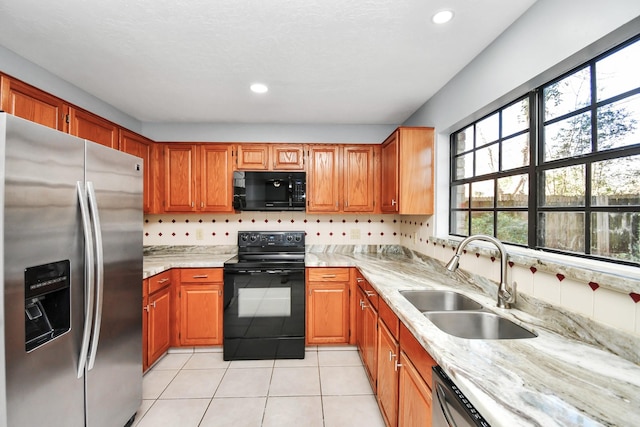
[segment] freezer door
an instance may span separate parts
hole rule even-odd
[[[1,309],[0,358],[4,357],[4,377],[0,374],[0,385],[6,397],[6,408],[0,411],[0,426],[84,426],[84,379],[77,379],[78,360],[82,330],[84,296],[83,291],[83,236],[80,224],[76,184],[84,178],[84,141],[39,125],[5,114],[0,114],[0,141],[4,140],[5,149],[3,182],[4,200],[2,207],[4,216],[2,290],[3,300]],[[47,265],[51,267],[32,268]]]
[[[102,241],[102,248],[96,248],[97,257],[96,274],[99,282],[102,276],[102,287],[96,290],[95,327],[93,333],[87,370],[86,398],[87,412],[87,425],[91,427],[108,426],[123,426],[136,412],[142,400],[142,243],[143,227],[142,196],[142,159],[90,142],[86,142],[86,182],[89,189],[93,188],[94,193],[89,198],[92,221],[100,220],[96,241]]]

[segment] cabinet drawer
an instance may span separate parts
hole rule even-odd
[[[379,303],[378,310],[379,316],[387,327],[395,340],[399,340],[399,320],[395,313],[391,309],[383,299],[379,299]]]
[[[180,283],[218,283],[223,281],[223,268],[184,268],[180,270]]]
[[[169,270],[153,276],[148,279],[148,293],[151,294],[171,284],[172,270]]]
[[[431,356],[422,346],[419,342],[402,322],[400,325],[400,347],[402,352],[404,352],[411,361],[420,375],[427,384],[430,389],[432,385],[432,366],[438,365]]]
[[[308,279],[311,282],[349,282],[349,268],[335,268],[316,267],[307,269]]]

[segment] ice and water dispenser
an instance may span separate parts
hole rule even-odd
[[[71,317],[70,266],[68,259],[57,262],[31,267],[25,269],[25,343],[26,351],[30,351],[70,330]]]

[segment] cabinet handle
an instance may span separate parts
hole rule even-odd
[[[165,278],[158,280],[158,284],[163,284],[170,280],[169,278]]]
[[[201,208],[204,208],[204,202],[201,202]]]
[[[219,296],[222,296],[222,290],[219,290],[218,293]]]
[[[364,282],[364,279],[359,277],[357,277],[356,280],[359,284],[360,283]]]
[[[326,274],[321,277],[325,278],[336,278],[336,274]]]
[[[149,305],[147,305],[143,307],[143,310],[147,312],[149,312]]]
[[[156,308],[156,301],[152,301],[154,302],[150,304],[153,308]]]
[[[391,200],[391,205],[394,206],[396,205],[396,200],[394,199]]]
[[[365,293],[367,297],[371,297],[376,295],[375,292],[370,292],[372,291],[365,290]]]
[[[369,308],[369,306],[368,306],[363,302],[361,306],[361,307],[363,311],[367,308]]]
[[[192,279],[201,279],[208,278],[208,275],[193,275]]]
[[[191,207],[193,208],[195,206],[194,202],[191,202]]]
[[[389,359],[390,363],[393,359],[393,358],[397,356],[398,355],[394,354],[390,349],[389,352]]]
[[[403,366],[403,365],[397,362],[399,361],[395,360],[394,367],[394,369],[397,373],[398,369],[399,368]]]
[[[361,299],[359,303],[360,306],[362,310],[364,310],[363,305],[364,305],[364,301]]]

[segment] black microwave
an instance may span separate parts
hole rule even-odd
[[[234,196],[233,201],[234,209],[240,211],[304,211],[306,207],[306,172],[281,172],[259,171],[253,172],[235,171],[233,177]]]

